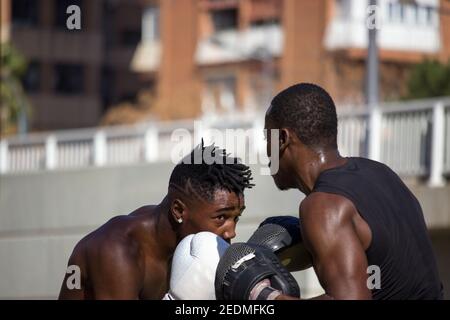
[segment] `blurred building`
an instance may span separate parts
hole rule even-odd
[[[153,107],[155,114],[162,118],[180,118],[197,116],[203,113],[225,113],[250,112],[256,108],[266,108],[275,91],[300,81],[314,82],[326,86],[340,106],[364,104],[365,63],[367,42],[366,14],[368,2],[356,0],[176,0],[172,1],[151,1],[143,14],[143,37],[134,57],[132,66],[134,71],[154,77],[158,101]],[[381,99],[386,100],[398,99],[405,93],[408,71],[412,65],[427,58],[445,61],[450,58],[450,27],[449,2],[436,0],[401,1],[395,0],[380,0],[377,13],[380,20],[378,40],[380,49],[380,77]]]
[[[140,1],[134,0],[116,0],[112,1],[102,0],[91,1],[87,0],[1,0],[2,8],[2,39],[9,40],[26,56],[29,62],[29,67],[23,83],[33,106],[31,129],[44,130],[92,126],[97,124],[106,107],[121,101],[134,99],[139,89],[150,86],[144,79],[142,80],[130,70],[130,63],[135,49],[141,38],[141,17],[142,13]],[[81,30],[68,30],[66,22],[69,15],[65,12],[70,5],[78,5],[81,9]]]
[[[278,90],[300,81],[316,82],[327,88],[341,107],[364,103],[365,64],[367,41],[366,15],[368,2],[359,0],[128,0],[2,0],[2,32],[10,33],[10,40],[32,61],[24,83],[34,105],[33,129],[46,129],[91,126],[97,124],[107,107],[123,101],[133,101],[140,92],[155,96],[144,107],[143,117],[149,114],[161,119],[191,118],[206,114],[218,115],[225,114],[251,113],[257,108],[266,108],[271,98]],[[381,23],[378,37],[380,49],[380,87],[382,100],[396,100],[405,93],[407,75],[412,65],[427,58],[445,61],[450,58],[450,0],[379,0],[379,15]],[[82,9],[82,31],[69,31],[65,26],[67,16],[65,9],[72,4],[78,4]]]

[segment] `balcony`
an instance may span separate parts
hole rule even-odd
[[[279,24],[259,26],[252,27],[242,31],[234,30],[228,30],[215,33],[213,36],[202,40],[198,43],[196,55],[196,62],[201,65],[210,65],[224,63],[234,63],[252,59],[262,59],[279,57],[283,49],[283,30]]]
[[[441,45],[440,40],[439,17],[435,9],[438,3],[430,0],[420,6],[404,5],[399,7],[397,2],[383,0],[379,2],[378,12],[379,18],[378,41],[380,49],[411,52],[418,52],[428,54],[438,53]],[[336,15],[329,24],[326,30],[324,40],[325,47],[330,50],[335,50],[355,48],[367,48],[368,42],[368,34],[365,15],[367,7],[365,1],[350,1],[345,12]]]
[[[131,70],[138,73],[156,72],[160,66],[161,58],[161,45],[160,41],[142,41],[138,46],[135,52],[131,61]]]

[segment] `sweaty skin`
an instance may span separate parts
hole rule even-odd
[[[235,237],[235,227],[240,215],[245,208],[243,195],[220,189],[214,193],[214,201],[210,202],[200,200],[194,197],[184,203],[178,200],[172,201],[175,197],[169,195],[158,205],[141,207],[128,215],[114,217],[102,226],[85,237],[76,245],[67,265],[76,265],[80,267],[81,273],[81,289],[69,289],[67,281],[71,274],[66,275],[61,287],[59,299],[162,299],[169,288],[169,281],[171,258],[179,241],[189,234],[204,231],[212,232],[228,241]],[[184,221],[180,224],[176,222],[177,217]]]
[[[309,148],[302,143],[291,129],[283,128],[279,130],[279,170],[273,177],[276,185],[281,191],[293,188],[298,189],[307,196],[300,204],[299,215],[302,222],[301,229],[303,241],[313,260],[313,266],[320,283],[325,290],[325,294],[312,299],[371,299],[372,295],[367,286],[367,260],[365,252],[370,245],[372,237],[370,228],[357,211],[351,201],[339,195],[317,192],[311,192],[318,177],[322,171],[344,165],[347,159],[340,156],[338,150],[332,149]],[[277,129],[277,125],[270,119],[270,108],[266,114],[265,127],[267,131],[267,153],[270,159],[271,153],[271,138],[270,129]],[[291,300],[297,298],[281,295],[276,300]]]
[[[365,251],[369,247],[371,239],[370,230],[367,224],[361,217],[351,202],[342,196],[318,192],[309,195],[300,205],[300,217],[302,221],[302,233],[305,245],[312,255],[314,268],[320,282],[328,296],[337,299],[371,299],[371,293],[367,286],[367,269],[368,265]]]

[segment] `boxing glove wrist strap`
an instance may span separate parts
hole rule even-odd
[[[270,284],[270,280],[266,279],[257,284],[251,291],[250,293],[249,300],[275,300],[278,296],[282,294],[282,292],[271,287]]]

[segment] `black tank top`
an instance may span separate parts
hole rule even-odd
[[[372,233],[372,241],[366,252],[369,266],[374,265],[380,267],[381,284],[379,289],[372,289],[373,299],[443,299],[443,289],[439,277],[437,266],[430,239],[428,235],[421,206],[416,198],[397,175],[386,165],[365,158],[348,158],[347,163],[342,166],[326,170],[320,174],[312,192],[323,192],[341,195],[350,200],[354,205],[363,219],[368,223]]]

